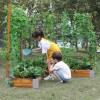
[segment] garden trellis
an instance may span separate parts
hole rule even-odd
[[[7,8],[5,7],[6,12],[7,10],[8,12],[8,16],[6,17],[5,18],[5,23],[9,24],[8,25],[8,27],[6,28],[8,28],[6,37],[7,39],[7,54],[6,58],[7,56],[6,60],[7,59],[6,63],[7,73],[6,71],[7,76],[6,74],[7,78],[9,76],[8,73],[9,75],[8,70],[9,66],[13,67],[20,62],[22,58],[21,55],[22,55],[21,53],[22,45],[21,45],[23,40],[26,39],[27,36],[29,36],[28,33],[29,33],[28,31],[30,24],[29,26],[29,21],[27,16],[25,14],[23,9],[19,7],[17,7],[13,5],[9,4],[8,7],[8,11]]]
[[[20,13],[20,9],[15,9],[15,12],[13,9],[13,12],[15,16],[12,16],[13,18],[10,26],[10,19],[11,5],[9,5],[8,8],[8,24],[7,41],[7,56],[11,55],[10,54],[10,49],[12,50],[11,54],[15,56],[12,57],[13,60],[15,60],[14,57],[15,57],[18,57],[18,61],[19,61],[21,53],[20,46],[21,48],[21,41],[23,38],[23,36],[22,35],[24,35],[25,38],[26,36],[26,35],[30,36],[28,35],[30,34],[25,34],[30,32],[31,32],[38,28],[40,28],[44,30],[46,34],[45,35],[46,37],[51,39],[52,40],[56,42],[57,38],[60,37],[60,39],[63,43],[64,41],[66,46],[66,41],[67,41],[66,39],[69,34],[72,37],[70,38],[71,44],[75,38],[75,37],[78,32],[80,36],[79,36],[80,38],[81,34],[80,32],[84,32],[78,28],[81,28],[77,26],[80,25],[76,23],[78,23],[77,20],[74,20],[75,15],[73,18],[74,21],[71,21],[72,22],[70,28],[67,24],[70,19],[67,13],[65,12],[64,12],[61,14],[57,15],[57,14],[45,12],[41,13],[35,13],[37,14],[33,13],[33,14],[30,19],[31,20],[27,20],[32,24],[30,26],[28,23],[23,23],[23,22],[28,19],[23,15],[23,12]],[[93,31],[93,26],[92,29],[89,25],[91,24],[88,25],[90,29],[87,29],[90,31],[87,31],[88,36],[89,40],[89,42],[93,44],[93,45],[90,46],[93,48],[89,48],[94,55],[93,56],[94,59],[95,55],[96,49],[95,43],[96,45],[95,37],[95,33]],[[8,71],[9,63],[8,61],[10,60],[7,60],[6,63],[6,75],[8,78]],[[19,47],[15,50],[14,45],[17,46],[16,44],[12,44],[17,42],[18,42]],[[14,34],[11,37],[11,41],[13,41],[13,43],[10,42],[10,32]],[[22,26],[21,27],[18,23],[19,22],[21,22]],[[17,10],[20,14],[15,13]],[[15,39],[14,37],[16,37],[17,41],[13,39]],[[76,25],[77,27],[75,31],[75,29]],[[14,17],[17,16],[17,18]],[[26,26],[25,27],[25,28],[22,27]],[[83,33],[82,33],[83,35],[85,34]],[[11,47],[12,45],[13,47],[13,48]],[[19,51],[17,52],[16,52],[14,51]],[[19,18],[21,19],[17,19],[18,18]],[[15,20],[18,20],[18,22],[17,21]],[[10,28],[11,25],[11,30]],[[16,55],[16,53],[17,53],[17,56]],[[29,27],[27,26],[29,25]],[[30,29],[28,28],[30,27]],[[23,33],[24,33],[24,34],[21,34]]]

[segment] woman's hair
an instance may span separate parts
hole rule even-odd
[[[40,29],[39,30],[35,30],[32,34],[33,39],[34,38],[38,38],[38,36],[43,37],[44,37],[43,31]]]
[[[53,60],[54,59],[58,59],[56,60],[60,61],[62,60],[62,54],[59,52],[54,52],[52,55]]]

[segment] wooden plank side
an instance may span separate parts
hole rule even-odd
[[[20,83],[20,79],[18,78],[12,78],[12,82],[15,83]]]
[[[20,79],[20,82],[26,84],[32,84],[33,79],[22,79],[24,78]]]
[[[17,87],[32,87],[32,84],[28,84],[20,83],[14,83],[14,86]]]
[[[72,77],[90,77],[90,70],[71,70],[71,73]]]
[[[33,87],[34,86],[33,83],[33,79],[25,78],[12,78],[13,85],[16,87]],[[39,80],[39,85],[42,84],[42,78],[37,79]]]

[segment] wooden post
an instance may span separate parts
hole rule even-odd
[[[10,53],[10,24],[11,12],[11,4],[8,4],[8,18],[7,31],[8,31],[7,34],[7,57]],[[6,78],[10,77],[9,76],[9,70],[8,72],[9,66],[9,60],[7,58],[6,63]]]

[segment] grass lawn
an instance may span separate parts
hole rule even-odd
[[[100,100],[100,63],[99,59],[97,64],[97,68],[95,72],[95,77],[93,78],[81,77],[83,78],[72,78],[70,82],[68,83],[62,84],[58,84],[58,82],[56,81],[43,81],[42,85],[38,88],[40,89],[26,88],[21,88],[13,87],[9,88],[5,87],[5,62],[2,58],[1,56],[0,59],[0,100]]]

